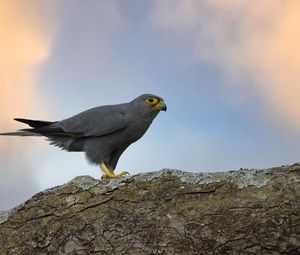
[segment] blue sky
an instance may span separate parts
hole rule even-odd
[[[63,119],[94,106],[126,102],[143,93],[152,93],[162,96],[168,106],[168,111],[159,115],[143,138],[128,149],[122,156],[116,171],[126,170],[133,174],[165,168],[174,168],[186,171],[200,172],[229,170],[241,168],[262,168],[293,163],[299,161],[300,143],[298,117],[289,103],[300,89],[291,85],[292,81],[286,79],[299,71],[292,66],[299,61],[298,55],[284,54],[291,48],[278,44],[278,54],[268,50],[269,40],[282,35],[281,31],[290,16],[290,3],[285,7],[286,13],[279,16],[279,9],[264,3],[260,4],[262,9],[270,10],[278,19],[274,22],[249,8],[245,2],[225,5],[220,1],[162,1],[75,1],[56,2],[49,16],[45,7],[43,13],[35,17],[35,21],[41,22],[42,36],[51,38],[47,46],[49,53],[34,69],[35,83],[35,94],[39,99],[32,103],[34,108],[38,108],[38,113],[27,111],[24,117],[57,120]],[[89,165],[82,153],[68,153],[49,146],[44,140],[19,138],[26,157],[17,160],[12,171],[18,173],[24,164],[29,164],[26,188],[32,182],[31,188],[17,191],[9,198],[0,195],[3,210],[15,205],[34,193],[46,188],[64,183],[78,175],[90,175],[98,179],[102,174],[97,167]],[[276,55],[274,59],[291,65],[291,69],[276,72],[278,67],[273,64],[272,52]],[[0,192],[10,192],[14,178],[8,178]],[[5,169],[13,160],[1,159]],[[286,90],[276,90],[283,85],[279,81],[286,82]],[[257,20],[265,25],[263,34]],[[211,17],[208,10],[215,10],[215,16]],[[22,112],[12,108],[17,116]],[[296,41],[300,32],[295,29]],[[32,152],[25,146],[30,143]],[[288,91],[287,95],[283,95],[282,91]],[[292,59],[289,63],[286,55]],[[294,9],[300,8],[296,3]],[[253,52],[258,54],[255,59]]]

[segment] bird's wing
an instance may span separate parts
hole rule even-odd
[[[118,131],[127,127],[129,123],[122,105],[116,105],[112,106],[103,106],[91,109],[59,122],[55,123],[52,127],[61,129],[67,134],[73,134],[81,137],[92,136],[101,136]]]

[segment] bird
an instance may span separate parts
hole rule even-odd
[[[41,136],[46,137],[50,144],[58,147],[65,151],[76,152],[85,152],[86,158],[90,163],[99,165],[104,173],[100,179],[106,179],[119,178],[127,175],[127,171],[123,171],[118,174],[114,172],[120,157],[125,150],[133,143],[140,139],[146,132],[153,121],[160,111],[167,111],[167,107],[162,97],[151,94],[144,94],[137,97],[130,102],[112,105],[105,105],[92,108],[60,121],[50,121],[36,120],[21,118],[14,118],[15,121],[21,122],[26,124],[30,127],[13,132],[0,133],[0,135],[9,136]]]

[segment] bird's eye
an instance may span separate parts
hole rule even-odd
[[[158,99],[153,97],[150,97],[146,99],[146,101],[149,105],[154,106],[158,103]]]

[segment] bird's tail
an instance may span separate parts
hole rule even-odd
[[[18,130],[20,131],[10,132],[0,133],[1,136],[41,136],[41,134],[37,133],[33,133],[33,132]]]
[[[40,128],[48,126],[55,123],[55,122],[48,121],[36,120],[27,119],[21,118],[14,118],[15,121],[21,122],[26,124],[30,126],[31,127],[36,128]]]
[[[24,123],[33,128],[31,129],[22,129],[14,132],[10,132],[0,133],[0,135],[5,136],[42,136],[42,134],[38,132],[38,129],[41,128],[46,127],[50,125],[56,123],[54,122],[47,121],[35,120],[19,118],[15,118],[14,120]]]

